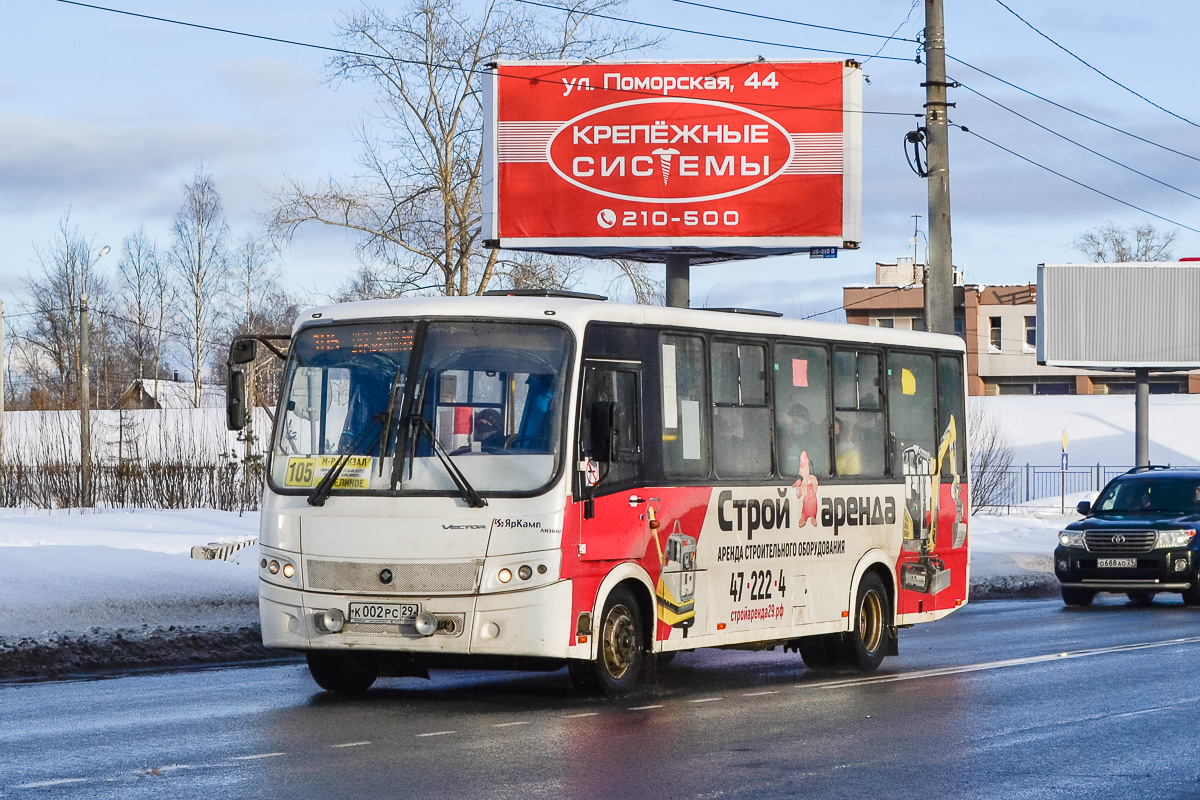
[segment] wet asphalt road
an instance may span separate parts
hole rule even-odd
[[[795,653],[707,651],[683,655],[628,699],[608,701],[576,697],[563,670],[555,673],[434,673],[434,680],[384,679],[364,698],[344,699],[320,693],[303,666],[291,665],[138,675],[100,680],[0,686],[0,797],[25,798],[414,798],[581,798],[854,797],[919,798],[1200,798],[1200,771],[1194,722],[1200,714],[1200,609],[1186,609],[1174,598],[1140,609],[1111,597],[1086,610],[1067,610],[1057,601],[999,601],[974,604],[943,621],[901,632],[900,655],[869,676],[807,674]]]

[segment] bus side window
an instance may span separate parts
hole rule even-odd
[[[828,398],[829,370],[828,356],[825,348],[780,343],[775,348],[774,370],[775,382],[775,424],[780,476],[793,479],[800,474],[801,453],[807,453],[810,474],[822,477],[830,475],[829,443],[831,423]]]
[[[888,355],[887,368],[889,439],[891,444],[892,474],[897,477],[904,474],[903,453],[915,447],[909,459],[937,457],[937,445],[935,432],[933,362],[932,355],[901,352],[892,352]]]
[[[765,347],[761,345],[717,341],[712,343],[713,431],[714,458],[717,475],[721,477],[767,477],[771,472],[771,429],[765,389]]]
[[[882,476],[885,470],[884,443],[885,438],[882,421],[879,372],[880,359],[877,353],[848,350],[836,350],[834,357],[834,457],[836,473],[840,476]]]
[[[942,476],[949,477],[952,473],[952,465],[962,481],[966,481],[966,427],[964,393],[964,382],[962,368],[962,356],[952,356],[940,355],[938,359],[938,409],[937,436],[940,441],[946,434],[952,417],[955,424],[955,462],[953,466],[949,460],[943,465]]]
[[[700,337],[664,334],[660,340],[662,415],[662,457],[664,474],[668,477],[707,477],[710,473],[708,431],[708,404],[704,343]]]
[[[581,421],[579,431],[581,449],[580,458],[593,451],[591,437],[593,428],[591,416],[592,410],[610,404],[614,411],[615,449],[611,454],[608,466],[600,465],[598,492],[602,493],[640,478],[642,462],[641,431],[640,421],[641,417],[638,372],[633,370],[613,369],[593,366],[588,368],[581,406]]]

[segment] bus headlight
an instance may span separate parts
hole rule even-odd
[[[511,570],[507,568],[504,568],[499,571],[498,575],[498,579],[502,584],[506,584],[510,582],[512,578],[512,574]]]

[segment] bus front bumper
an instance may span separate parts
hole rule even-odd
[[[260,581],[260,622],[264,646],[302,650],[321,649],[361,649],[421,653],[500,655],[566,658],[570,644],[572,583],[566,580],[533,589],[484,595],[428,597],[385,597],[337,595],[291,589]],[[437,630],[431,635],[420,634],[412,623],[345,622],[338,632],[327,631],[319,621],[328,609],[337,609],[347,617],[350,603],[375,603],[391,605],[415,602],[438,619]]]

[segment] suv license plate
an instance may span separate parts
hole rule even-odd
[[[1097,568],[1135,568],[1137,565],[1137,560],[1133,558],[1102,558],[1097,560]]]
[[[394,624],[412,621],[421,611],[421,606],[417,603],[388,604],[380,603],[350,603],[348,611],[348,621],[358,623],[381,623]]]

